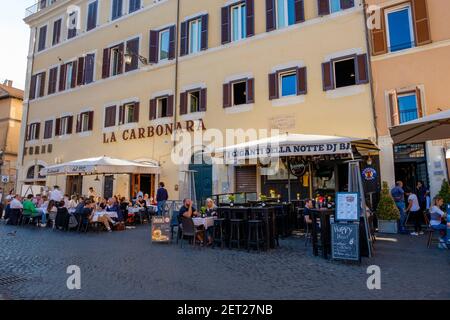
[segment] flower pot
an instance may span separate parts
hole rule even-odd
[[[232,202],[230,202],[230,207],[233,207],[234,205],[234,203]]]
[[[378,220],[378,232],[380,233],[397,234],[398,232],[398,225],[397,220]]]

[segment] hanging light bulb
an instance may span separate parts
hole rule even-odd
[[[94,180],[95,181],[100,181],[98,174]]]

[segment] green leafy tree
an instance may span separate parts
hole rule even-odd
[[[380,199],[377,209],[377,216],[379,220],[396,220],[400,219],[400,213],[391,195],[387,182],[383,181]]]
[[[444,199],[444,203],[446,204],[450,203],[450,186],[448,181],[444,179],[442,184],[441,189],[438,195]]]

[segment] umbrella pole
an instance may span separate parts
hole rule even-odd
[[[290,168],[290,163],[289,158],[287,158],[287,162],[288,176],[288,201],[290,204],[291,200],[291,185]]]
[[[311,162],[308,163],[309,173],[309,198],[312,199],[313,197],[312,180],[312,175]]]

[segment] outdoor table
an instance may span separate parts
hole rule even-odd
[[[331,254],[331,234],[330,219],[331,215],[334,215],[335,211],[334,209],[329,209],[324,208],[320,209],[312,209],[310,210],[312,218],[312,234],[313,254],[318,257],[318,237],[319,231],[317,225],[317,219],[320,219],[320,237],[322,250],[322,254],[323,258],[327,259],[329,254]]]
[[[276,227],[275,223],[276,219],[275,214],[275,208],[273,207],[252,207],[250,210],[250,216],[254,216],[255,213],[260,212],[262,215],[262,219],[264,223],[265,230],[265,234],[267,239],[267,241],[265,241],[265,249],[267,250],[270,248],[275,248],[275,243]]]
[[[92,220],[93,222],[97,222],[99,217],[104,216],[102,215],[107,215],[111,218],[118,218],[118,216],[117,212],[109,211],[111,212],[104,211],[100,211],[102,212],[95,212]]]
[[[138,213],[145,210],[145,208],[141,207],[128,207],[128,212],[131,213]]]
[[[203,225],[205,229],[205,230],[209,228],[214,226],[214,217],[204,217],[206,218],[198,217],[194,217],[193,219],[192,217],[195,226],[198,226],[196,227]]]

